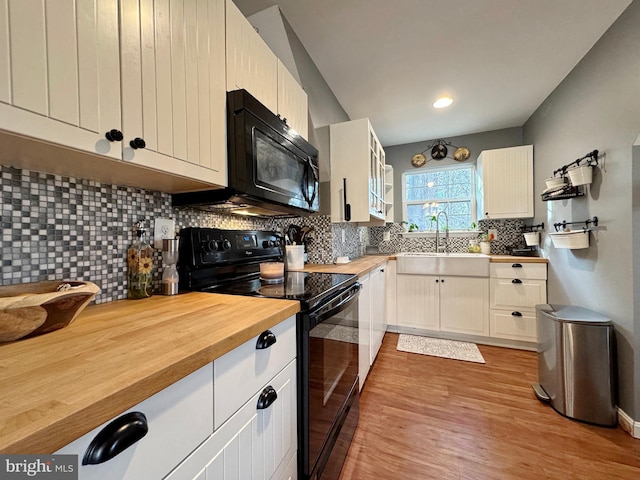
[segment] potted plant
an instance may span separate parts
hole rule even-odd
[[[406,233],[407,232],[414,232],[419,230],[419,229],[418,225],[414,223],[410,223],[406,221],[401,221],[400,223],[403,227]]]

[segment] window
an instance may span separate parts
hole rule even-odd
[[[426,230],[435,229],[436,225],[432,221],[432,217],[443,211],[448,215],[449,230],[468,230],[472,222],[476,222],[475,201],[475,165],[455,166],[432,168],[427,168],[416,171],[403,172],[403,219],[409,223],[416,223],[420,230]],[[444,229],[445,225],[444,217],[440,216],[440,229]]]

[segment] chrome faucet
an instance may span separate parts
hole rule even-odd
[[[445,217],[445,239],[444,252],[448,254],[449,242],[449,232],[448,217],[445,211],[439,211],[436,217],[436,253],[440,253],[439,234],[439,218],[442,213]]]

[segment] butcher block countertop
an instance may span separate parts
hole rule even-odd
[[[170,297],[156,296],[141,300],[122,300],[88,307],[69,327],[37,337],[0,345],[0,453],[51,453],[103,423],[142,401],[299,311],[299,302],[193,292]]]
[[[392,257],[388,255],[367,255],[355,259],[345,264],[306,264],[304,270],[309,272],[334,273],[355,274],[359,276],[366,274],[378,266],[383,264]]]
[[[541,257],[518,256],[504,255],[491,255],[490,262],[495,263],[548,263],[548,259]]]

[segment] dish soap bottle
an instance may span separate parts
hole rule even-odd
[[[127,250],[128,266],[128,275],[127,298],[132,299],[138,299],[150,297],[152,292],[153,248],[147,243],[143,239],[145,231],[142,219],[133,226],[137,237]]]

